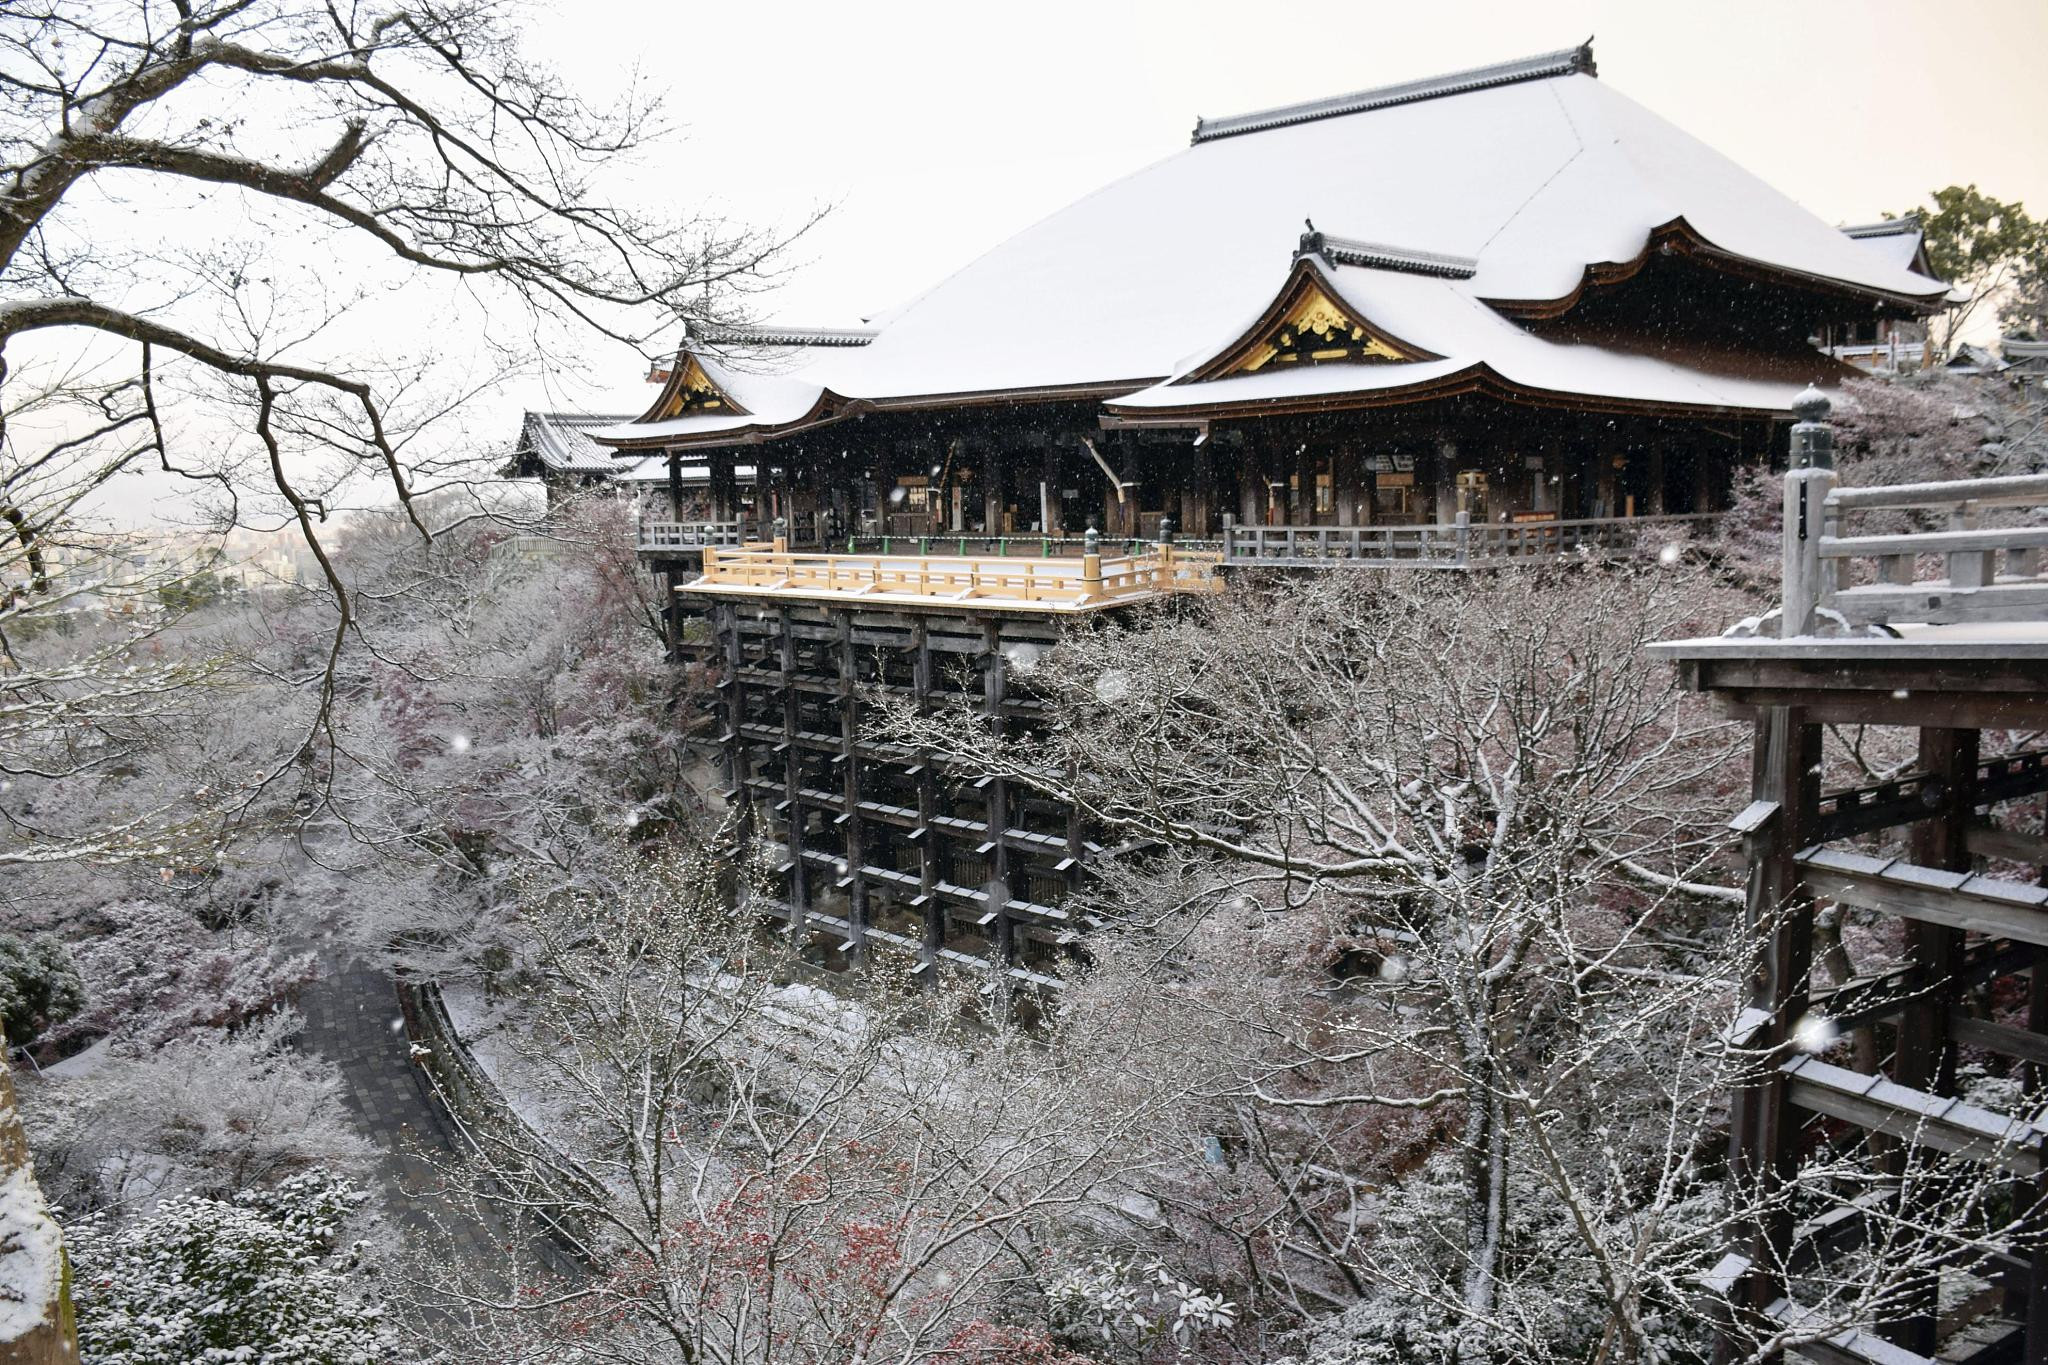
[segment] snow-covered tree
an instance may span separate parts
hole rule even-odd
[[[349,942],[429,975],[472,974],[512,952],[515,885],[532,870],[569,878],[608,846],[602,831],[624,829],[641,839],[709,824],[686,775],[692,758],[675,718],[683,682],[667,663],[652,614],[653,584],[633,561],[632,526],[617,503],[600,501],[562,511],[551,523],[553,554],[505,554],[501,538],[489,532],[455,533],[423,547],[387,521],[359,538],[344,561],[379,648],[346,659],[347,685],[333,712],[334,761],[309,774],[308,795],[337,836],[319,845],[315,857],[348,879],[337,913]]]
[[[230,1365],[255,1361],[318,1365],[387,1365],[404,1357],[361,1273],[365,1247],[349,1237],[350,1221],[367,1196],[333,1175],[310,1173],[226,1200],[186,1195],[167,1201],[148,1217],[118,1224],[90,1215],[70,1228],[80,1342],[84,1358],[105,1365]]]
[[[1132,1174],[1159,1159],[1142,1140],[1143,1117],[1177,1092],[1146,1075],[1144,1059],[1097,1047],[1083,1067],[1055,1063],[1040,1044],[1001,1027],[975,996],[894,983],[879,969],[849,998],[798,983],[799,956],[730,911],[708,858],[626,854],[575,879],[532,884],[526,899],[535,980],[526,1086],[565,1107],[545,1141],[522,1129],[484,1134],[480,1164],[462,1176],[481,1200],[549,1218],[581,1240],[592,1274],[558,1279],[522,1266],[515,1289],[444,1283],[443,1294],[479,1321],[476,1356],[524,1362],[986,1362],[1065,1358],[1045,1333],[1060,1236],[1098,1222]]]
[[[0,934],[0,1036],[7,1045],[21,1046],[30,1042],[46,1029],[75,1015],[85,1001],[84,983],[62,943],[48,935]]]
[[[1078,805],[1112,843],[1145,850],[1105,876],[1085,970],[1062,1002],[1062,1044],[1077,1067],[1106,1039],[1198,1096],[1167,1115],[1158,1145],[1204,1156],[1149,1171],[1170,1244],[1150,1249],[1179,1275],[1220,1285],[1253,1321],[1321,1362],[1685,1360],[1706,1348],[1700,1279],[1767,1203],[1809,1218],[1870,1191],[1852,1144],[1821,1153],[1789,1192],[1731,1188],[1720,1170],[1722,1099],[1768,1061],[1726,1044],[1749,964],[1722,820],[1742,802],[1742,733],[1695,705],[1642,646],[1732,620],[1734,599],[1682,561],[1644,569],[1563,568],[1460,579],[1322,572],[1076,633],[1014,681],[1053,702],[1047,725],[993,734],[971,710],[920,716],[877,697],[888,738],[933,749],[957,772],[993,772]],[[1954,1165],[1924,1174],[1939,1216],[1895,1219],[1884,1231],[1911,1270],[1803,1287],[1815,1334],[1881,1321],[1905,1283],[1945,1255],[1971,1260],[1990,1214]],[[1754,1343],[1760,1360],[1787,1342],[1768,1329]]]
[[[44,1181],[66,1209],[79,1213],[90,1210],[145,1211],[166,1197],[187,1194],[222,1199],[268,1188],[306,1171],[359,1172],[369,1161],[369,1148],[350,1125],[333,1064],[292,1047],[299,1018],[283,1010],[233,1032],[198,1032],[154,1047],[105,1042],[84,1076],[45,1079],[26,1086],[25,1106]]]
[[[352,504],[396,505],[416,538],[507,510],[467,441],[434,435],[472,398],[567,336],[642,348],[689,318],[733,315],[739,295],[769,279],[785,241],[712,214],[623,203],[613,171],[664,129],[657,97],[637,86],[607,105],[583,100],[520,45],[506,5],[397,3],[371,10],[299,0],[27,0],[0,8],[0,570],[0,776],[46,779],[112,774],[149,731],[196,712],[227,661],[163,644],[165,607],[199,600],[180,586],[211,570],[210,551],[131,573],[133,544],[90,523],[91,500],[128,471],[155,470],[186,482],[207,527],[291,528],[313,548],[328,610],[313,617],[324,638],[274,663],[273,681],[301,699],[295,741],[237,768],[227,784],[132,785],[119,818],[80,819],[73,802],[39,803],[35,819],[8,801],[0,863],[157,861],[209,840],[334,739],[322,721],[362,604],[334,565],[336,516]]]

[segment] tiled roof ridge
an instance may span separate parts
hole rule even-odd
[[[1296,256],[1317,255],[1332,264],[1368,268],[1386,269],[1453,279],[1468,279],[1477,273],[1478,261],[1472,258],[1344,238],[1316,230],[1310,222],[1308,231],[1302,234]]]
[[[687,329],[690,339],[710,343],[803,346],[864,346],[870,343],[876,334],[872,328],[819,328],[700,323],[691,323]]]
[[[1217,139],[1382,108],[1463,94],[1510,84],[1572,74],[1597,75],[1590,39],[1577,47],[1407,82],[1217,119],[1198,118],[1191,140],[1195,145]]]
[[[1918,213],[1909,213],[1900,217],[1862,224],[1842,226],[1839,230],[1846,236],[1857,240],[1903,234],[1922,230]]]

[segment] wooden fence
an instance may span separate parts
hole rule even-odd
[[[1166,543],[1136,554],[1027,558],[926,554],[820,554],[788,551],[780,541],[731,549],[705,547],[702,575],[688,589],[768,595],[922,599],[934,601],[1042,606],[1051,609],[1086,609],[1165,594],[1221,592],[1216,552],[1185,551]]]
[[[1783,637],[1810,635],[1833,614],[1839,625],[1860,626],[1900,623],[1949,624],[2048,620],[2048,577],[2043,577],[2043,549],[2048,547],[2048,524],[1981,527],[1980,515],[1990,509],[2048,509],[2048,473],[1856,488],[1837,487],[1825,398],[1813,392],[1800,401],[1801,422],[1794,428],[1794,467],[1784,478]],[[1930,513],[1948,523],[1946,529],[1870,535],[1841,535],[1845,520],[1874,511]]]
[[[1650,543],[1711,530],[1721,515],[1713,513],[1504,523],[1474,523],[1462,512],[1453,524],[1354,526],[1350,527],[1232,526],[1225,529],[1221,550],[1225,565],[1258,564],[1289,567],[1314,567],[1338,564],[1372,567],[1411,566],[1453,568],[1493,567],[1524,562],[1584,557],[1606,558],[1634,552]]]

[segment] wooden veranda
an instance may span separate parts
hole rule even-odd
[[[1785,487],[1784,605],[1749,633],[1656,646],[1679,667],[1683,681],[1754,725],[1752,803],[1732,819],[1748,864],[1747,923],[1759,956],[1746,1011],[1729,1041],[1759,1063],[1730,1106],[1730,1182],[1760,1192],[1761,1214],[1708,1280],[1726,1306],[1729,1342],[1779,1337],[1792,1353],[1826,1363],[2048,1362],[2048,1245],[2039,1236],[2048,1127],[2048,853],[2036,797],[2048,789],[2048,754],[2029,735],[2048,731],[2048,585],[2038,571],[2048,528],[1980,523],[1999,509],[2048,506],[2048,475],[1865,489],[1836,488],[1825,398],[1804,395]],[[1889,1243],[1872,1228],[1910,1226],[1915,1215],[1904,1171],[1913,1147],[1970,1163],[2008,1217],[1968,1267],[1989,1288],[1955,1303],[1941,1297],[1942,1268],[1925,1267],[1869,1321],[1841,1321],[1800,1301],[1801,1278],[1860,1251],[1881,1274]],[[1880,1199],[1804,1220],[1768,1193],[1789,1187],[1818,1152],[1844,1150],[1860,1132],[1878,1170]],[[1883,972],[1847,980],[1817,970],[1816,909],[1831,905],[1876,924],[1899,922],[1903,960]],[[1830,728],[1890,726],[1913,731],[1914,765],[1895,776],[1835,791],[1822,785]],[[2016,1078],[2020,1102],[2004,1112],[1962,1097],[1964,1060]],[[1874,511],[1915,516],[1923,528],[1872,535],[1844,534],[1847,519]],[[1886,1172],[1900,1177],[1885,1204]]]

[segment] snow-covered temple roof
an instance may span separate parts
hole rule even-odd
[[[832,332],[773,329],[692,336],[660,399],[641,419],[599,431],[598,440],[624,448],[752,443],[868,412],[1056,399],[1107,402],[1111,414],[1375,394],[1377,401],[1407,401],[1491,386],[1650,408],[1783,414],[1798,388],[1836,372],[1816,351],[1796,374],[1753,361],[1707,364],[1693,349],[1656,355],[1594,336],[1544,340],[1516,319],[1561,318],[1591,289],[1635,275],[1656,254],[1683,255],[1741,275],[1910,313],[1937,309],[1948,286],[1917,272],[1888,235],[1849,236],[1597,79],[1589,48],[1577,49],[1235,118],[1201,120],[1192,146],[1108,185],[1011,238],[869,328]],[[1232,347],[1298,283],[1302,256],[1350,322],[1406,343],[1359,365],[1306,365],[1288,373],[1195,374],[1203,362]]]
[[[589,439],[590,430],[614,427],[630,418],[613,415],[529,411],[525,415],[515,451],[515,460],[529,455],[542,469],[550,473],[615,475],[620,467],[611,450]]]
[[[1846,226],[1840,229],[1843,234],[1881,256],[1889,264],[1932,279],[1934,273],[1926,255],[1922,225],[1917,214],[1908,214],[1900,217],[1864,224]]]

